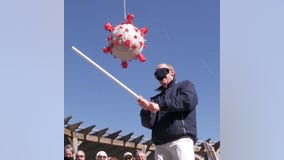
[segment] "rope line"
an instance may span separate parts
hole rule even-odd
[[[126,0],[124,0],[124,19],[126,20],[127,19],[126,14]]]

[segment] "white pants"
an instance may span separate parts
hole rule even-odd
[[[195,160],[194,147],[194,146],[193,142],[191,138],[182,138],[165,144],[160,145],[156,145],[155,158],[155,160]]]

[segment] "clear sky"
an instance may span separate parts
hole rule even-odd
[[[65,48],[64,59],[64,117],[72,115],[73,119],[69,123],[83,121],[82,127],[87,127],[91,125],[96,125],[96,129],[103,129],[108,127],[111,133],[122,129],[122,136],[134,131],[134,136],[145,135],[144,139],[151,139],[150,130],[141,126],[139,114],[140,109],[134,97],[82,58],[73,52],[70,47],[74,46],[80,50],[95,62],[106,70],[136,93],[148,99],[158,93],[153,90],[159,86],[153,75],[155,67],[160,63],[167,63],[171,64],[175,67],[176,75],[176,79],[179,81],[187,79],[194,83],[199,97],[199,102],[197,110],[198,140],[205,140],[210,138],[214,141],[218,141],[220,137],[220,52],[219,46],[220,41],[220,33],[219,0],[211,0],[193,1],[183,0],[177,1],[153,0],[126,0],[126,13],[131,13],[135,16],[133,23],[139,28],[148,27],[148,32],[145,37],[147,46],[142,52],[147,59],[144,63],[134,60],[128,63],[128,69],[123,69],[120,65],[121,61],[115,58],[110,54],[106,54],[102,52],[102,48],[108,45],[106,39],[109,34],[104,28],[104,24],[108,22],[115,26],[124,20],[124,0],[103,0],[99,1],[89,0],[82,1],[72,0],[67,0],[64,5],[64,43]]]

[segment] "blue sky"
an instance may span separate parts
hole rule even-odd
[[[84,1],[68,0],[64,5],[64,107],[64,117],[71,115],[74,117],[69,123],[83,121],[82,127],[86,127],[95,124],[97,129],[109,128],[109,132],[114,132],[122,129],[122,135],[134,132],[134,136],[145,135],[144,139],[151,139],[150,130],[141,126],[139,114],[140,108],[137,103],[135,98],[90,64],[71,50],[71,47],[74,46],[106,70],[136,93],[148,99],[158,93],[153,90],[159,86],[153,75],[155,67],[160,63],[168,63],[174,65],[176,72],[176,79],[179,81],[187,79],[192,81],[195,85],[199,98],[199,103],[197,107],[198,135],[198,140],[205,140],[209,138],[217,142],[220,138],[220,52],[219,46],[220,38],[219,26],[220,22],[219,11],[219,0],[186,1],[188,0],[175,1],[168,1],[160,0],[152,1],[148,0],[138,1],[126,1],[126,13],[131,13],[135,16],[133,23],[139,28],[148,27],[148,32],[145,37],[147,46],[142,52],[147,59],[144,63],[134,60],[128,63],[128,69],[121,68],[119,59],[115,59],[112,55],[103,53],[102,48],[108,45],[106,39],[109,34],[104,28],[104,24],[108,22],[115,26],[124,20],[124,0],[117,1],[109,0],[98,1],[88,0]]]

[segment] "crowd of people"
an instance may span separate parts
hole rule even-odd
[[[86,156],[84,151],[82,150],[75,151],[73,147],[69,144],[67,144],[64,148],[64,160],[86,160]],[[140,151],[137,151],[134,157],[131,152],[125,152],[123,155],[123,160],[146,160],[146,156],[144,152]],[[101,151],[97,152],[95,157],[92,159],[97,160],[120,160],[121,158],[113,156],[107,156],[109,155],[105,152],[107,151]]]

